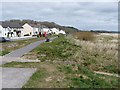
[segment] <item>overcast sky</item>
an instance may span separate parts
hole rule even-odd
[[[97,30],[102,30],[117,31],[118,29],[118,3],[116,2],[62,2],[64,3],[60,2],[24,2],[18,3],[12,2],[8,2],[6,3],[2,3],[2,20],[19,19],[30,19],[40,21],[45,21],[56,22],[57,24],[69,26],[73,26],[79,29],[92,30],[90,29]]]

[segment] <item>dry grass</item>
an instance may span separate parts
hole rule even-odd
[[[94,34],[95,33],[89,32],[78,32],[74,34],[74,37],[77,39],[87,41],[93,41],[95,39]]]
[[[118,43],[118,36],[119,38],[118,34],[106,33],[98,33],[100,34],[96,35],[96,41],[102,42],[107,43],[105,42],[110,43]]]
[[[109,40],[108,40],[105,42],[101,41],[103,42],[99,42],[98,40],[94,41],[87,41],[76,39],[73,38],[73,36],[69,36],[66,38],[68,38],[70,42],[82,47],[80,50],[79,49],[75,55],[74,53],[74,60],[83,65],[87,66],[91,69],[93,70],[100,71],[98,70],[107,72],[116,73],[120,71],[119,69],[118,71],[118,43],[109,42]],[[109,37],[108,35],[108,37],[106,36],[108,39]],[[115,39],[114,37],[113,39]]]

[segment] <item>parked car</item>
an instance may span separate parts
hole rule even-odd
[[[11,40],[8,38],[4,37],[0,37],[0,42],[9,42]]]

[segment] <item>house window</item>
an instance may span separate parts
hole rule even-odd
[[[30,34],[31,36],[31,31]]]
[[[6,32],[5,35],[6,37]]]

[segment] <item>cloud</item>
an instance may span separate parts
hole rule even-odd
[[[3,20],[12,19],[31,19],[41,21],[48,21],[55,22],[61,25],[68,25],[76,27],[80,29],[95,29],[112,30],[117,30],[118,22],[117,24],[118,18],[118,4],[114,2],[77,2],[41,2],[37,3],[33,2],[26,2],[28,3],[22,2],[21,3],[15,2],[17,3],[13,2],[15,3],[2,3],[3,7],[2,8],[2,12]]]

